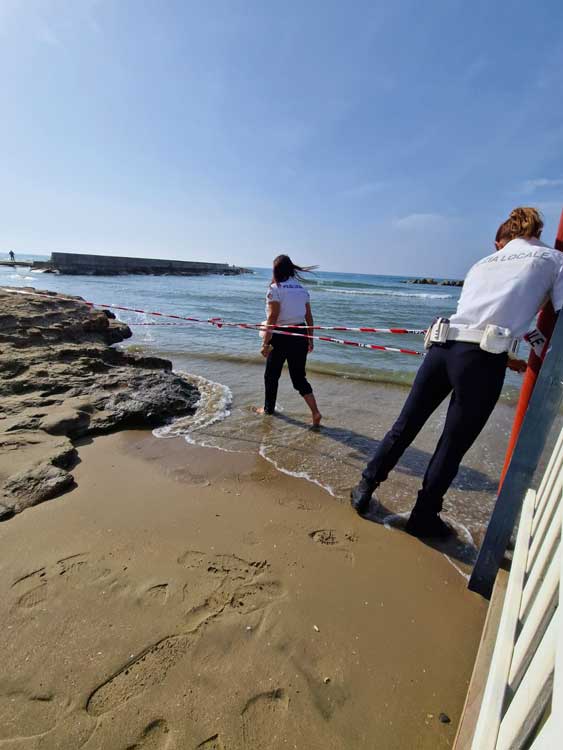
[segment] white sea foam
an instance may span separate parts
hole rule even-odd
[[[470,575],[469,574],[464,572],[448,555],[444,554],[445,559],[451,564],[454,568],[465,580],[469,581],[470,577]]]
[[[274,466],[280,473],[297,478],[304,479],[318,486],[329,493],[332,497],[337,497],[335,491],[328,485],[322,483],[305,472],[303,471],[292,471],[287,469],[282,466],[274,459],[267,455],[266,451],[268,447],[262,444],[259,450],[259,455]]]
[[[155,429],[153,433],[156,437],[165,438],[182,436],[190,443],[196,442],[190,435],[226,418],[231,414],[232,393],[228,386],[206,379],[200,376],[182,372],[177,372],[182,378],[196,387],[201,395],[196,405],[195,414],[178,418],[168,424]]]
[[[9,274],[8,277],[9,279],[20,280],[18,281],[27,280],[33,280],[33,277],[18,273],[13,273],[15,274]]]
[[[454,295],[448,294],[413,292],[404,292],[398,291],[377,289],[369,290],[355,290],[330,287],[321,287],[323,291],[336,293],[337,294],[354,295],[369,296],[380,296],[403,297],[429,299],[450,299],[454,298]]]

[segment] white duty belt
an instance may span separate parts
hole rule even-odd
[[[471,329],[453,325],[445,318],[438,318],[427,330],[425,338],[425,348],[429,348],[434,344],[442,344],[448,341],[457,341],[478,344],[481,349],[490,353],[506,353],[510,356],[515,357],[520,339],[513,337],[510,329],[491,324],[486,325],[484,329]]]

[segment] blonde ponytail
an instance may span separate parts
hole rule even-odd
[[[511,212],[507,221],[502,225],[505,229],[506,234],[510,236],[511,239],[519,237],[528,239],[533,238],[539,239],[544,226],[542,217],[540,213],[536,208],[530,207],[517,207]]]

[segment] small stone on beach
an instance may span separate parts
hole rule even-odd
[[[440,722],[445,724],[449,724],[451,721],[450,717],[446,714],[442,712],[442,713],[439,714],[439,718]]]

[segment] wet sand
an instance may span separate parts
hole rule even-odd
[[[463,704],[485,614],[485,602],[466,590],[466,582],[441,553],[404,534],[358,518],[347,506],[309,482],[280,474],[258,455],[229,453],[189,445],[182,439],[157,440],[147,431],[102,436],[78,448],[82,463],[73,471],[77,486],[62,497],[38,506],[0,525],[2,564],[0,575],[3,667],[0,678],[0,747],[4,750],[240,750],[295,748],[306,750],[435,750],[451,746]],[[452,720],[442,724],[441,712]]]

